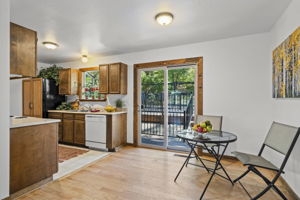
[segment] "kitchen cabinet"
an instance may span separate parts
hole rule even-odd
[[[20,195],[25,193],[23,192],[28,192],[28,189],[34,189],[39,186],[41,186],[41,182],[45,183],[51,181],[53,174],[58,171],[58,140],[57,136],[58,130],[58,123],[54,122],[53,123],[41,124],[36,125],[13,128],[10,129],[10,194]],[[14,198],[7,198],[10,199],[16,199]]]
[[[48,117],[54,119],[59,119],[62,121],[60,122],[59,122],[58,137],[59,142],[62,142],[63,140],[63,128],[62,117],[62,113],[50,113],[49,112]]]
[[[77,95],[78,93],[78,75],[79,71],[76,69],[72,69],[68,68],[70,69],[61,69],[59,72],[59,94],[62,95]]]
[[[81,145],[85,145],[85,115],[79,114],[58,113],[54,112],[49,112],[48,117],[54,119],[59,119],[63,122],[60,123],[59,130],[59,142],[70,144]]]
[[[10,73],[13,74],[21,75],[25,77],[35,77],[37,72],[37,32],[21,26],[13,23],[10,23]]]
[[[32,79],[26,79],[22,81],[23,87],[23,116],[42,117],[43,113],[42,106],[43,102],[42,95],[42,79],[40,78],[36,78]]]
[[[108,71],[108,83],[109,94],[127,94],[127,65],[123,63],[116,63],[112,64],[109,64]]]
[[[74,143],[80,145],[85,145],[85,122],[86,121],[82,120],[75,119],[74,122]]]
[[[54,110],[50,110],[48,114],[49,118],[58,119],[62,119],[63,123],[62,124],[62,143],[64,143],[76,145],[85,146],[86,132],[86,128],[85,115],[94,115],[95,113],[90,112],[78,114],[74,111]],[[106,148],[110,151],[114,151],[123,145],[127,143],[127,112],[120,112],[118,113],[103,113],[104,116],[106,116]],[[98,130],[100,135],[104,130]]]
[[[65,119],[64,117],[63,122],[63,142],[70,143],[74,143],[74,120],[72,119]]]
[[[99,88],[99,92],[102,94],[108,94],[109,91],[108,86],[109,70],[108,72],[109,65],[100,65],[99,68],[99,84],[100,82]]]

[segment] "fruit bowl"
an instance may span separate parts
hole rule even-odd
[[[193,131],[200,133],[207,133],[211,131],[212,131],[212,125],[210,121],[208,120],[205,121],[194,125],[192,129],[193,129]]]
[[[106,112],[115,112],[116,110],[116,108],[112,106],[107,106],[104,108]]]

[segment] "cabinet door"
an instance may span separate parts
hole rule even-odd
[[[24,80],[22,81],[23,89],[23,116],[31,116],[32,112],[31,114],[31,109],[33,105],[31,101],[32,85],[31,87],[32,83],[30,79],[26,80]]]
[[[70,72],[71,73],[70,69],[61,69],[59,72],[59,94],[63,95],[67,94],[66,95],[70,94],[71,87],[70,86],[71,76]]]
[[[59,142],[60,142],[64,141],[62,140],[63,136],[63,127],[62,118],[62,114],[60,113],[48,113],[48,118],[55,119],[60,119],[61,121],[59,124],[59,132],[58,139],[59,137]]]
[[[99,80],[100,78],[99,85],[100,83],[99,88],[99,92],[103,94],[107,94],[108,92],[108,75],[109,77],[108,70],[108,65],[100,65],[99,68]]]
[[[34,117],[38,117],[42,118],[43,114],[42,109],[43,104],[42,95],[42,90],[43,92],[42,85],[42,79],[38,78],[40,79],[32,79],[32,105],[33,103],[32,112],[32,116]]]
[[[74,130],[73,124],[74,120],[70,119],[64,119],[63,122],[63,142],[72,143],[74,142],[74,138],[73,134]]]
[[[18,25],[16,24],[11,23],[10,26],[10,42],[11,46],[10,51],[10,73],[13,74],[17,74],[30,77],[35,77],[36,75],[36,66],[37,38],[37,33],[34,31]]]
[[[116,64],[110,64],[109,67],[109,93],[112,94],[119,94],[120,92],[120,64],[118,63]]]
[[[81,145],[85,145],[85,121],[81,120],[74,120],[74,143],[77,144]]]
[[[122,63],[121,66],[121,70],[120,68],[121,73],[120,78],[121,76],[120,85],[120,94],[125,94],[123,95],[127,94],[128,77],[128,69],[127,65]]]
[[[78,93],[78,77],[79,71],[76,69],[71,69],[70,76],[71,76],[70,85],[70,95],[77,95]]]

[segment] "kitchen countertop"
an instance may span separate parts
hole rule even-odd
[[[85,112],[78,111],[66,110],[48,110],[48,112],[57,113],[62,113],[77,114],[81,114],[96,115],[114,115],[126,113],[128,112],[126,110],[122,111],[110,112],[103,111],[97,112],[89,112],[91,111]]]
[[[54,119],[37,118],[33,117],[26,117],[22,118],[12,117],[11,119],[11,123],[10,128],[17,128],[30,126],[39,125],[54,123],[58,123],[62,120]]]

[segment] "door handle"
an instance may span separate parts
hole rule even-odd
[[[32,109],[33,109],[33,103],[30,102],[29,104],[29,108]]]

